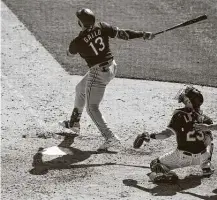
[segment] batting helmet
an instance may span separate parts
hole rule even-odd
[[[203,96],[199,90],[191,86],[189,86],[179,94],[178,99],[179,103],[183,102],[184,104],[184,97],[187,97],[190,101],[194,109],[198,109],[203,103],[204,99]]]
[[[87,8],[83,8],[79,10],[76,13],[76,15],[78,18],[82,23],[85,28],[86,26],[86,28],[91,26],[94,25],[95,21],[95,17],[94,13],[89,9]]]

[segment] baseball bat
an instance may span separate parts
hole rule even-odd
[[[207,19],[207,15],[202,15],[200,16],[195,18],[179,24],[177,25],[162,31],[160,31],[156,33],[153,34],[156,35],[161,34],[163,33],[177,28],[182,27],[189,26],[187,25],[193,24],[200,21]]]

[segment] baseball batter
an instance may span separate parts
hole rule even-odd
[[[102,135],[105,139],[105,143],[100,146],[98,150],[106,150],[110,147],[118,143],[119,141],[109,128],[99,109],[99,105],[103,98],[104,93],[106,87],[111,80],[115,77],[117,70],[117,65],[115,61],[112,53],[109,46],[109,38],[118,38],[124,40],[132,39],[137,38],[150,39],[154,38],[154,34],[149,32],[129,30],[124,30],[117,27],[112,26],[105,22],[95,23],[95,15],[90,9],[84,8],[77,11],[76,15],[78,19],[78,23],[82,30],[78,36],[73,40],[71,42],[67,54],[70,55],[79,54],[86,62],[89,67],[89,71],[77,85],[75,98],[74,107],[70,120],[62,121],[58,123],[62,126],[77,132],[80,130],[80,126],[79,122],[84,108],[86,103],[86,110],[89,115],[98,128]]]
[[[193,87],[188,87],[180,93],[178,97],[179,102],[183,102],[185,105],[185,107],[180,109],[175,110],[171,120],[166,130],[159,133],[153,133],[149,135],[148,133],[144,133],[138,136],[134,142],[134,147],[138,148],[142,145],[143,141],[149,141],[151,137],[151,139],[165,139],[175,134],[177,142],[177,149],[159,157],[151,162],[150,167],[152,172],[149,176],[153,182],[176,181],[178,178],[175,173],[170,171],[174,169],[179,168],[185,167],[193,165],[200,165],[204,176],[210,175],[214,172],[214,168],[211,164],[211,159],[213,150],[212,135],[210,131],[201,131],[202,127],[195,128],[195,124],[205,124],[209,125],[213,123],[211,119],[202,113],[200,107],[203,102],[203,96],[200,91]]]

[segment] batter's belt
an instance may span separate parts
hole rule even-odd
[[[92,69],[97,68],[101,69],[102,72],[106,72],[109,71],[109,68],[112,63],[112,62],[115,60],[111,59],[110,60],[97,64],[90,68]]]
[[[99,64],[99,67],[104,67],[102,66],[110,65],[112,63],[113,59],[110,60]]]

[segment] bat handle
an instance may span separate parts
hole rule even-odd
[[[155,36],[163,33],[167,31],[161,31],[153,34],[155,35]]]

